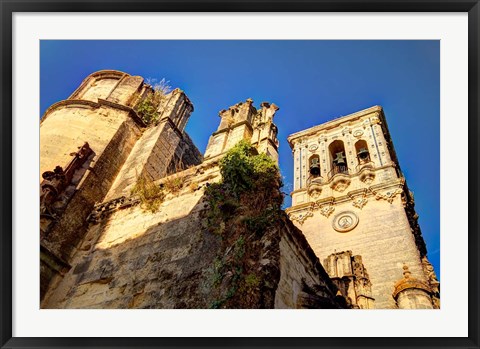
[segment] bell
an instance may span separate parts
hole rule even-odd
[[[310,160],[310,174],[314,176],[316,176],[320,175],[320,167],[319,158],[315,157]]]
[[[334,163],[337,165],[346,165],[345,156],[344,157],[343,152],[340,152],[336,153],[336,158],[334,159]]]
[[[364,160],[366,160],[368,158],[369,154],[368,150],[366,148],[362,148],[358,151],[358,155],[359,159]]]

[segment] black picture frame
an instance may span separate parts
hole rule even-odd
[[[103,348],[110,347],[133,348],[157,347],[166,348],[215,347],[241,347],[256,348],[279,347],[318,347],[347,348],[360,347],[431,348],[479,348],[479,262],[478,253],[480,249],[478,236],[480,215],[478,203],[479,191],[478,181],[479,163],[479,82],[479,31],[480,4],[478,0],[457,1],[453,0],[425,0],[421,1],[377,0],[358,1],[348,0],[303,0],[299,1],[265,0],[228,1],[214,0],[144,0],[135,2],[130,0],[104,1],[83,0],[70,2],[53,0],[26,1],[20,0],[0,0],[1,22],[1,69],[0,73],[1,85],[0,103],[1,107],[0,128],[1,155],[0,160],[0,219],[2,231],[0,241],[0,344],[2,348],[60,348],[67,347]],[[468,68],[469,72],[468,87],[469,156],[468,173],[469,180],[468,219],[469,228],[468,273],[468,337],[460,338],[324,338],[119,338],[26,338],[12,337],[12,199],[12,111],[12,15],[16,12],[127,12],[231,12],[235,11],[244,12],[468,12]],[[463,289],[458,296],[467,298]]]

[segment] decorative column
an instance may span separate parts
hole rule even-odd
[[[378,148],[380,158],[383,165],[389,164],[391,163],[391,159],[384,135],[381,125],[380,117],[378,111],[374,116],[370,118],[372,129],[372,135],[376,141],[376,144]]]

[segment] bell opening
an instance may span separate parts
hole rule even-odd
[[[312,176],[316,177],[320,175],[320,161],[318,155],[315,155],[311,157],[309,163],[309,171]]]

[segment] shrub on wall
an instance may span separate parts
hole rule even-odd
[[[159,113],[158,109],[161,103],[165,97],[171,90],[171,86],[168,85],[168,81],[164,79],[157,83],[155,79],[147,79],[147,83],[151,85],[152,91],[142,100],[136,105],[135,109],[140,117],[147,125],[156,124],[159,120],[160,113]]]
[[[206,218],[209,231],[220,236],[222,246],[211,272],[215,298],[211,304],[211,308],[245,308],[266,307],[273,306],[265,304],[270,300],[263,299],[260,291],[271,287],[275,282],[276,275],[266,275],[259,262],[266,253],[265,246],[261,241],[262,237],[274,228],[281,215],[281,207],[283,200],[283,195],[280,190],[282,184],[279,169],[275,162],[265,154],[258,154],[256,149],[246,141],[241,141],[225,155],[220,162],[221,182],[209,185],[205,191],[205,195],[208,206]],[[269,248],[275,248],[273,243]],[[269,241],[275,240],[270,237]]]

